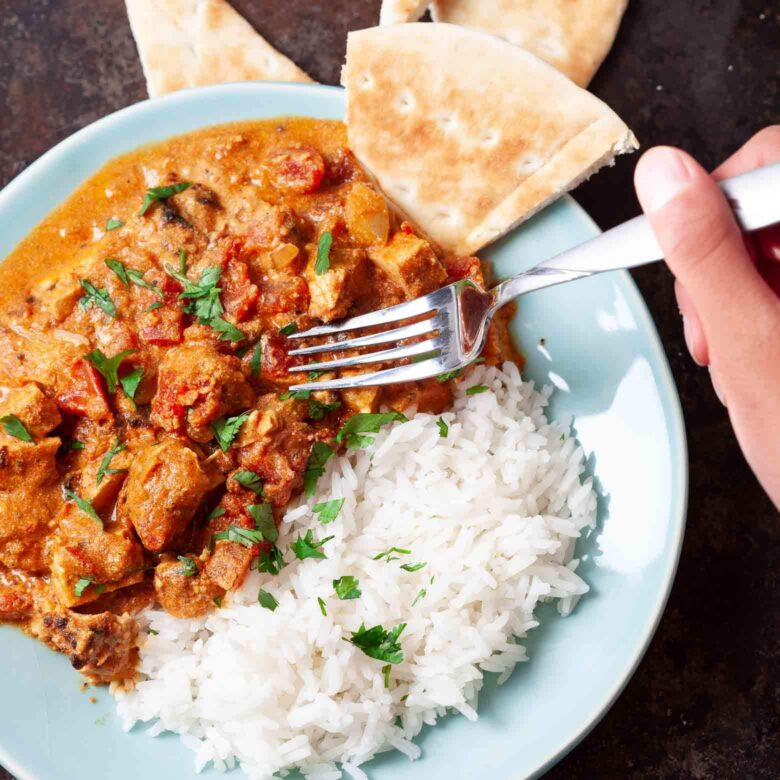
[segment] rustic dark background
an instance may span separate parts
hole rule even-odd
[[[706,370],[696,368],[686,353],[669,274],[662,267],[649,267],[634,274],[662,335],[683,402],[690,448],[691,482],[688,528],[679,572],[665,616],[644,661],[618,702],[590,736],[546,776],[549,780],[741,778],[776,780],[780,769],[780,517],[760,489],[739,452],[725,412],[712,392]],[[633,127],[644,147],[665,142],[686,148],[707,166],[714,166],[763,126],[780,121],[780,7],[777,0],[632,0],[614,48],[591,87]],[[5,184],[52,145],[96,119],[145,97],[145,85],[121,0],[0,0],[0,184]],[[380,0],[233,0],[236,6],[269,40],[322,83],[337,83],[347,31],[376,24]],[[635,159],[623,159],[578,190],[577,199],[605,229],[638,212],[630,181]],[[11,777],[0,768],[0,780]],[[10,703],[0,703],[8,716]]]

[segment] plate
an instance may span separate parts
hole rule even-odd
[[[412,764],[402,755],[384,754],[365,766],[372,780],[449,780],[456,777],[519,780],[537,776],[563,756],[598,722],[630,678],[654,633],[670,591],[683,538],[687,492],[687,454],[680,405],[660,341],[641,297],[627,272],[615,272],[524,296],[512,326],[528,361],[528,376],[557,387],[552,406],[554,416],[574,415],[576,433],[583,446],[600,495],[598,529],[578,545],[583,575],[592,589],[569,618],[559,618],[552,608],[544,610],[542,624],[527,640],[531,661],[518,666],[509,682],[499,688],[491,676],[481,694],[480,719],[474,724],[454,714],[419,736],[423,757]],[[0,702],[4,703],[0,732],[0,762],[21,780],[135,780],[139,777],[193,778],[193,756],[173,734],[150,739],[138,725],[129,735],[122,732],[107,690],[80,691],[80,678],[64,658],[9,626],[0,627]],[[321,86],[244,83],[181,92],[124,109],[80,131],[41,157],[0,193],[0,258],[4,256],[79,184],[112,157],[144,144],[205,126],[235,120],[292,115],[342,119],[346,102],[342,89]],[[599,230],[572,198],[563,198],[486,252],[499,274],[511,274],[595,235]],[[217,777],[211,769],[201,776]]]

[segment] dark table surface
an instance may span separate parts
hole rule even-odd
[[[620,699],[587,739],[546,776],[552,780],[607,778],[719,778],[780,778],[780,517],[756,482],[739,451],[725,411],[713,393],[706,370],[697,368],[686,354],[670,274],[655,265],[634,274],[662,336],[683,403],[690,450],[691,477],[688,528],[678,575],[665,615],[645,659]],[[613,50],[591,87],[633,127],[643,146],[665,143],[683,146],[707,166],[714,166],[763,126],[780,121],[780,8],[776,0],[632,0]],[[146,97],[143,77],[121,0],[0,0],[0,184],[5,184],[51,146],[88,123]],[[337,84],[347,31],[374,25],[380,0],[234,0],[234,5],[271,41],[319,81]],[[575,196],[604,229],[638,213],[631,180],[635,159],[624,159],[580,188]],[[2,703],[5,718],[12,703]],[[0,768],[0,780],[11,777]]]

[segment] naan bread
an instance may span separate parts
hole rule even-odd
[[[185,88],[223,82],[254,80],[297,81],[311,82],[310,78],[290,60],[271,46],[224,0],[126,0],[128,15],[143,67],[149,93],[152,97]]]
[[[491,33],[530,51],[555,67],[581,86],[587,86],[611,48],[628,0],[432,0],[431,11],[434,21],[455,24]]]
[[[349,34],[346,65],[341,78],[348,91],[347,123],[350,147],[401,212],[445,250],[470,255],[501,236],[621,153],[637,148],[636,140],[626,125],[605,104],[535,56],[493,36],[453,25],[416,23],[373,28]]]
[[[411,22],[415,22],[421,18],[430,3],[430,0],[382,0],[379,25],[397,24]]]

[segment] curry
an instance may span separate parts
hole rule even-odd
[[[383,388],[290,393],[296,378],[286,336],[295,330],[399,303],[466,276],[483,284],[479,259],[444,254],[394,215],[348,151],[344,126],[338,122],[288,119],[226,125],[177,137],[111,161],[27,237],[4,263],[0,312],[0,621],[14,624],[63,653],[92,682],[132,679],[137,659],[138,632],[133,615],[154,601],[174,616],[193,617],[217,609],[253,565],[272,574],[285,564],[275,531],[285,506],[305,489],[309,493],[328,458],[342,446],[340,433],[351,419],[374,425],[410,409],[439,412],[451,404],[453,376]],[[492,364],[514,357],[503,314],[492,326],[483,358]]]

